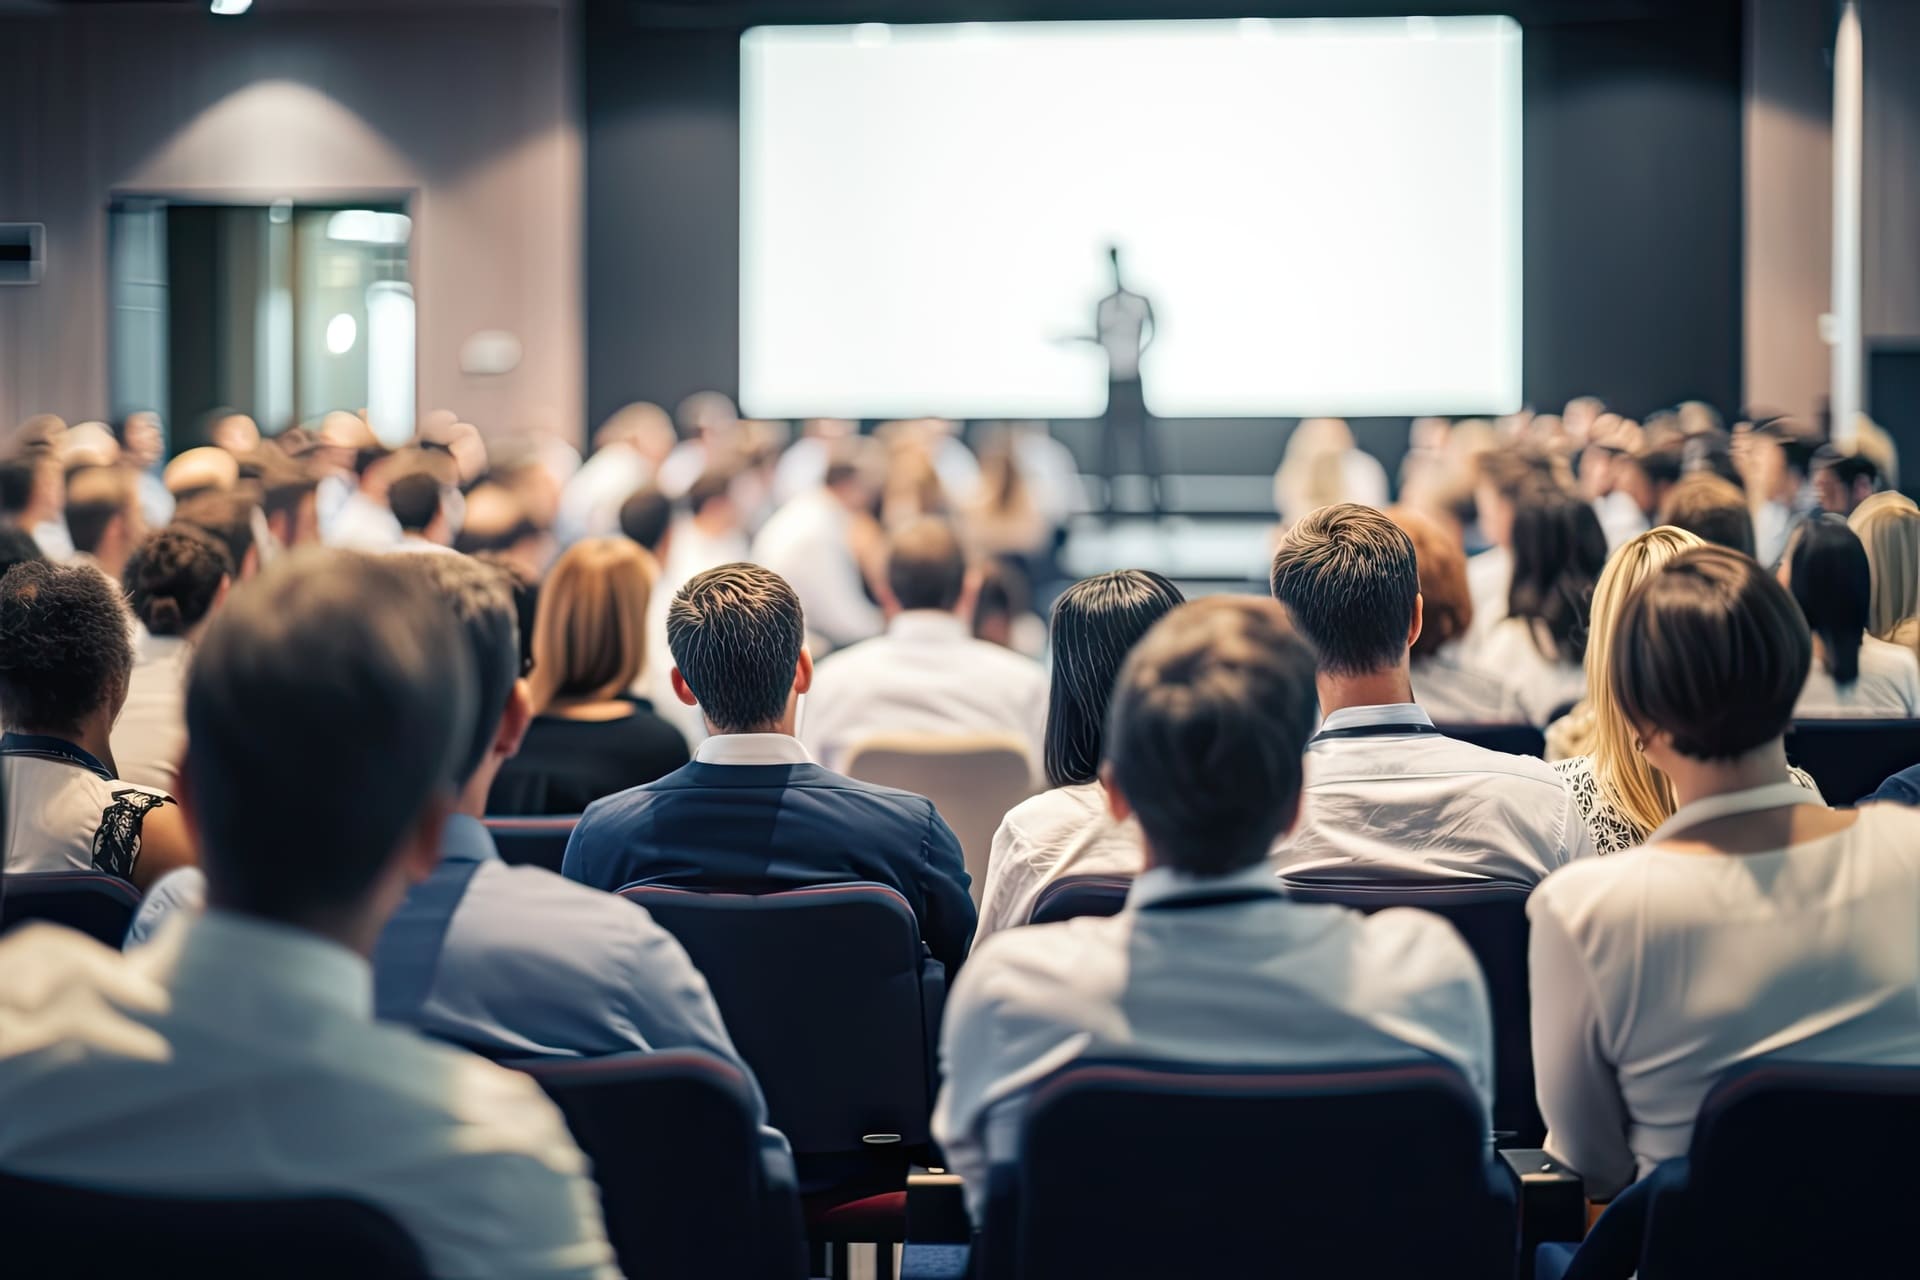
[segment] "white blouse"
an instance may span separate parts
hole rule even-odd
[[[1920,718],[1920,663],[1912,650],[1870,636],[1864,636],[1859,655],[1859,676],[1851,685],[1840,686],[1819,660],[1815,660],[1794,711],[1795,719],[1840,718]]]
[[[1583,698],[1586,692],[1585,673],[1580,663],[1548,659],[1535,642],[1532,620],[1506,616],[1492,628],[1474,653],[1475,666],[1489,677],[1508,685],[1523,720],[1544,729],[1560,709]]]
[[[4,778],[6,817],[4,869],[7,873],[93,870],[130,880],[140,853],[144,819],[149,812],[174,801],[166,792],[116,779],[100,760],[71,743],[55,738],[9,733],[0,739],[0,775]]]
[[[187,679],[193,656],[192,646],[184,637],[151,635],[142,630],[139,636],[136,660],[130,676],[127,700],[110,734],[114,763],[122,779],[169,792],[177,788],[179,768],[187,743],[184,705]]]
[[[1600,788],[1593,755],[1580,755],[1553,762],[1551,766],[1564,782],[1582,821],[1586,824],[1596,853],[1602,855],[1620,853],[1643,844],[1650,834],[1638,826],[1632,817],[1609,802]],[[1810,794],[1802,798],[1805,803],[1826,804],[1815,779],[1803,770],[1789,766],[1790,779]]]
[[[1771,1054],[1792,1060],[1871,1064],[1920,1064],[1920,812],[1888,804],[1864,808],[1851,826],[1831,836],[1758,854],[1713,856],[1663,848],[1668,833],[1729,812],[1728,801],[1754,809],[1806,802],[1805,790],[1790,782],[1685,807],[1642,848],[1567,866],[1546,879],[1529,899],[1534,1058],[1549,1153],[1580,1173],[1592,1198],[1607,1198],[1662,1161],[1686,1154],[1699,1105],[1719,1075],[1736,1065]]]
[[[1144,850],[1140,829],[1134,820],[1116,825],[1109,814],[1105,789],[1098,781],[1048,790],[1021,803],[1006,815],[993,838],[980,904],[974,946],[991,933],[1026,923],[1042,891],[1056,880],[1069,875],[1137,875],[1143,868]]]

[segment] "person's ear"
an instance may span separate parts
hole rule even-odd
[[[260,566],[260,550],[257,543],[249,546],[241,564],[238,568],[241,581],[249,580],[258,574]]]
[[[960,595],[953,611],[957,616],[971,620],[974,615],[980,591],[986,575],[978,565],[970,565],[964,574]]]
[[[1108,812],[1115,823],[1123,823],[1133,816],[1133,810],[1126,796],[1117,783],[1111,762],[1102,762],[1099,771],[1099,777],[1106,795]]]
[[[1417,593],[1415,598],[1410,629],[1407,640],[1407,646],[1410,651],[1418,642],[1423,632],[1424,626],[1424,596]]]
[[[670,684],[677,699],[682,703],[690,707],[695,707],[699,706],[699,700],[677,666],[670,670]]]
[[[814,675],[814,663],[809,648],[803,645],[796,668],[793,689],[796,694],[804,694],[809,691]]]
[[[532,702],[529,682],[524,678],[518,678],[512,685],[506,706],[491,749],[496,757],[503,760],[511,758],[518,753],[532,718]]]

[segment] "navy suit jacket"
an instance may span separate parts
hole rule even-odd
[[[566,877],[610,892],[634,883],[755,893],[832,883],[869,880],[898,890],[912,907],[930,951],[953,974],[965,957],[977,921],[962,853],[955,835],[925,797],[850,779],[815,764],[719,765],[695,761],[660,779],[590,804],[571,836],[561,869]]]

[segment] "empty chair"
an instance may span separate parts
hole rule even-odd
[[[961,842],[976,906],[985,882],[988,857],[995,831],[1004,815],[1034,792],[1033,769],[1026,742],[1012,734],[943,735],[912,735],[873,737],[854,747],[848,758],[846,774],[863,781],[915,793],[929,798]]]
[[[594,1059],[545,1059],[506,1063],[532,1075],[560,1107],[578,1143],[591,1160],[612,1244],[627,1275],[652,1277],[747,1276],[792,1280],[805,1272],[798,1201],[783,1156],[773,1168],[765,1158],[749,1082],[737,1067],[697,1050],[623,1054]]]
[[[1446,724],[1437,725],[1439,732],[1447,737],[1503,753],[1545,758],[1545,736],[1541,729],[1533,725],[1513,723],[1472,725]]]
[[[89,871],[58,871],[8,874],[0,878],[0,931],[26,920],[44,921],[70,927],[116,949],[121,945],[140,900],[140,893],[130,882],[111,875]]]
[[[1850,806],[1874,792],[1885,779],[1920,761],[1920,720],[1841,719],[1837,720],[1796,720],[1787,734],[1786,744],[1789,761],[1813,775],[1827,804],[1835,806]]]
[[[1510,1275],[1516,1242],[1516,1192],[1510,1174],[1488,1161],[1481,1105],[1460,1072],[1443,1063],[1295,1070],[1085,1061],[1069,1065],[1038,1085],[1026,1104],[1019,1165],[995,1169],[981,1243],[983,1277],[1239,1275],[1460,1278]]]
[[[560,872],[565,850],[578,820],[577,816],[544,817],[540,816],[519,816],[497,817],[490,816],[482,820],[493,838],[502,860],[511,865],[534,865],[556,873]]]
[[[1132,883],[1131,877],[1095,875],[1065,877],[1047,886],[1036,899],[1028,924],[1049,924],[1079,917],[1110,917],[1118,914],[1124,905]]]
[[[382,1212],[355,1200],[327,1198],[182,1197],[126,1194],[0,1174],[0,1252],[8,1275],[97,1280],[130,1276],[271,1276],[278,1280],[423,1280],[429,1273],[419,1249],[400,1226]]]
[[[1526,886],[1488,882],[1448,884],[1370,884],[1347,886],[1288,886],[1288,895],[1298,901],[1336,903],[1370,913],[1394,906],[1428,910],[1449,920],[1472,950],[1486,980],[1493,1019],[1495,1060],[1494,1126],[1505,1146],[1537,1147],[1544,1140],[1545,1128],[1535,1098],[1531,1039],[1528,970],[1529,928],[1525,905],[1530,892]]]

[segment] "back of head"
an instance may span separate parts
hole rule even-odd
[[[306,499],[317,490],[320,476],[312,466],[275,445],[263,444],[255,455],[262,508],[268,518],[295,513]]]
[[[713,505],[731,500],[738,471],[735,467],[723,464],[706,468],[689,488],[686,495],[686,505],[689,512],[695,516],[703,515]]]
[[[671,501],[655,487],[649,486],[635,492],[624,501],[619,512],[619,527],[625,536],[651,553],[657,555],[672,523],[673,510]]]
[[[925,518],[912,521],[893,532],[888,541],[887,578],[890,591],[901,610],[950,610],[956,608],[964,591],[967,568],[965,551],[953,526],[941,519]]]
[[[1667,732],[1677,753],[1702,761],[1738,759],[1785,734],[1811,664],[1811,643],[1806,623],[1788,593],[1752,559],[1725,548],[1709,546],[1683,552],[1640,586],[1625,602],[1615,633],[1607,679],[1624,715],[1641,736]]]
[[[239,466],[236,458],[225,450],[209,446],[203,446],[183,451],[168,463],[163,472],[163,484],[176,499],[184,500],[206,492],[231,490],[239,480]]]
[[[126,608],[114,586],[95,568],[84,564],[58,565],[41,560],[19,564],[0,579],[0,721],[11,731],[73,737],[85,721],[104,706],[117,711],[134,661]]]
[[[1104,731],[1114,686],[1123,662],[1141,637],[1161,618],[1184,603],[1184,596],[1172,582],[1157,573],[1139,570],[1122,570],[1084,579],[1069,587],[1054,603],[1050,628],[1053,660],[1049,703],[1044,736],[1044,766],[1050,785],[1060,787],[1094,782],[1104,755]]]
[[[1422,598],[1423,627],[1411,651],[1414,662],[1433,655],[1453,641],[1465,635],[1472,623],[1473,611],[1467,576],[1465,552],[1459,541],[1437,523],[1409,507],[1395,506],[1384,513],[1410,538],[1415,554],[1419,591]]]
[[[1865,503],[1848,524],[1860,539],[1867,555],[1871,579],[1871,597],[1868,631],[1884,640],[1906,621],[1920,615],[1920,513],[1911,506],[1884,502],[1867,511]]]
[[[389,489],[388,498],[389,505],[403,532],[413,534],[422,533],[440,512],[442,500],[441,484],[438,477],[423,468],[408,471],[394,479]]]
[[[1322,670],[1332,675],[1353,676],[1392,668],[1405,659],[1420,584],[1413,540],[1382,512],[1353,503],[1319,508],[1298,521],[1284,535],[1272,564],[1271,585],[1273,597],[1286,607],[1300,633],[1314,646]]]
[[[1713,472],[1694,472],[1683,477],[1668,493],[1659,511],[1660,524],[1685,530],[1706,542],[1724,546],[1750,556],[1755,552],[1755,537],[1749,507],[1742,489]]]
[[[231,579],[235,569],[225,545],[208,532],[190,525],[176,524],[152,533],[134,549],[123,572],[123,583],[134,613],[149,633],[158,636],[178,636],[187,633],[205,618],[218,597],[222,582]]]
[[[533,640],[540,590],[540,580],[524,562],[504,552],[475,552],[473,558],[498,572],[511,595],[515,614],[519,646],[519,671],[524,676],[531,674],[533,667]]]
[[[1199,877],[1231,874],[1260,863],[1298,815],[1304,754],[1316,714],[1313,651],[1293,630],[1283,609],[1270,601],[1221,596],[1180,606],[1154,625],[1129,656],[1116,683],[1106,733],[1112,779],[1139,820],[1156,863]]]
[[[134,506],[136,490],[132,476],[123,466],[88,466],[78,467],[67,475],[66,517],[70,535],[76,550],[90,554],[98,552],[114,519],[130,517]]]
[[[1785,556],[1791,592],[1813,634],[1820,639],[1826,668],[1839,685],[1848,685],[1857,680],[1859,651],[1871,615],[1872,573],[1864,546],[1842,518],[1831,513],[1813,516],[1795,530]]]
[[[174,511],[174,522],[193,526],[212,534],[226,546],[237,576],[245,569],[248,554],[254,546],[254,513],[257,505],[249,495],[233,491],[205,492],[179,503]]]
[[[1509,596],[1509,616],[1533,622],[1536,641],[1557,661],[1578,664],[1584,659],[1589,611],[1595,583],[1608,558],[1605,535],[1591,506],[1557,490],[1536,490],[1526,495],[1516,508],[1512,535],[1513,573]]]
[[[645,551],[625,538],[594,538],[576,543],[556,562],[540,592],[534,632],[533,702],[542,711],[559,699],[598,700],[620,696],[636,681],[645,666],[645,619],[657,568]]]
[[[470,741],[474,712],[467,654],[447,609],[398,568],[353,553],[310,549],[293,553],[240,590],[210,626],[195,656],[185,700],[189,743],[184,773],[212,899],[234,910],[296,925],[334,917],[360,907],[434,795],[451,795],[456,768]]]
[[[474,698],[473,731],[455,767],[455,783],[463,787],[484,761],[497,732],[520,669],[520,640],[515,603],[509,581],[503,570],[465,555],[396,555],[389,558],[395,568],[418,579],[424,594],[442,602],[448,609],[465,645]]]
[[[540,537],[542,532],[531,518],[519,496],[505,487],[489,481],[477,485],[467,494],[459,532],[454,541],[456,550],[468,553],[509,551],[527,540]]]
[[[751,563],[724,565],[698,575],[681,588],[670,605],[667,621],[668,643],[676,666],[697,699],[707,721],[717,733],[763,731],[779,723],[785,715],[805,637],[805,620],[797,594],[781,576]]]

